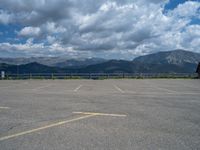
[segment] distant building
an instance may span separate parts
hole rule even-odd
[[[196,73],[198,73],[198,77],[200,78],[200,63],[199,63],[197,68]]]

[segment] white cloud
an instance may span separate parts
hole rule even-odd
[[[181,4],[179,4],[177,8],[176,7],[173,11],[169,12],[171,13],[171,15],[175,16],[186,17],[190,17],[198,15],[198,13],[200,13],[199,7],[200,9],[200,3],[196,1],[186,1],[185,3]]]
[[[11,22],[13,18],[11,17],[13,16],[4,11],[0,10],[0,25],[2,23],[3,24],[7,24]]]
[[[199,12],[200,2],[196,1],[187,1],[184,3],[179,5],[173,10],[164,11],[164,6],[169,0],[137,0],[133,1],[129,0],[49,0],[42,0],[40,4],[37,0],[28,1],[26,0],[1,0],[0,23],[7,24],[11,23],[20,25],[24,28],[18,31],[18,35],[25,37],[25,39],[30,39],[24,44],[11,44],[6,48],[8,49],[22,52],[21,48],[25,54],[29,53],[34,55],[39,54],[46,54],[55,55],[59,54],[82,55],[91,55],[99,57],[95,55],[114,57],[132,58],[138,55],[140,55],[165,50],[180,48],[200,52],[199,45],[200,34],[199,33],[200,27],[199,23],[192,25],[190,23],[193,18],[200,18]],[[34,38],[35,39],[31,41],[30,38]],[[37,41],[41,43],[33,43]],[[0,46],[6,46],[1,44]]]
[[[57,23],[52,22],[48,22],[42,26],[43,33],[44,32],[51,34],[55,34],[62,33],[66,32],[66,29],[64,27],[57,25],[55,24]]]
[[[6,56],[16,56],[20,57],[22,55],[26,57],[34,56],[38,57],[43,56],[61,56],[66,55],[66,57],[80,57],[85,55],[86,56],[90,54],[87,52],[83,53],[79,53],[79,52],[73,50],[73,48],[69,47],[64,47],[61,45],[57,43],[55,43],[49,46],[46,46],[42,43],[38,43],[36,44],[32,43],[32,40],[26,40],[28,41],[24,44],[16,44],[4,43],[0,43],[0,54],[5,54],[1,57]]]
[[[47,40],[49,44],[53,44],[56,40],[56,38],[52,36],[47,36]]]
[[[39,27],[25,27],[18,33],[20,36],[31,37],[35,37],[40,35],[41,31]]]

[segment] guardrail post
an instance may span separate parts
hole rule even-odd
[[[3,71],[1,71],[1,79],[3,80],[5,77],[5,72]]]
[[[52,80],[54,78],[54,74],[52,72],[51,77]]]

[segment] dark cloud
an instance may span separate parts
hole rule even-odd
[[[72,3],[67,0],[58,0],[60,1],[52,0],[41,0],[39,3],[38,0],[33,0],[29,1],[25,0],[17,0],[19,1],[13,0],[1,0],[1,4],[0,8],[4,10],[4,8],[7,12],[15,14],[15,18],[12,18],[15,20],[11,20],[15,23],[20,23],[24,25],[29,25],[34,26],[42,24],[48,22],[55,22],[64,19],[68,18],[70,15],[69,16],[69,11],[71,4]]]

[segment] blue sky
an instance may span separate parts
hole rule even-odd
[[[122,59],[132,59],[138,56],[156,52],[178,49],[183,49],[195,52],[200,52],[200,1],[198,0],[147,0],[71,0],[31,0],[33,1],[21,0],[16,1],[10,0],[1,0],[0,11],[0,57],[37,57],[42,56],[46,57],[53,56],[57,56],[70,58],[89,57],[101,57],[109,59],[113,58]]]
[[[171,0],[165,5],[165,9],[168,9],[166,10],[171,9],[177,8],[176,7],[180,4],[182,4],[188,1],[189,0]]]

